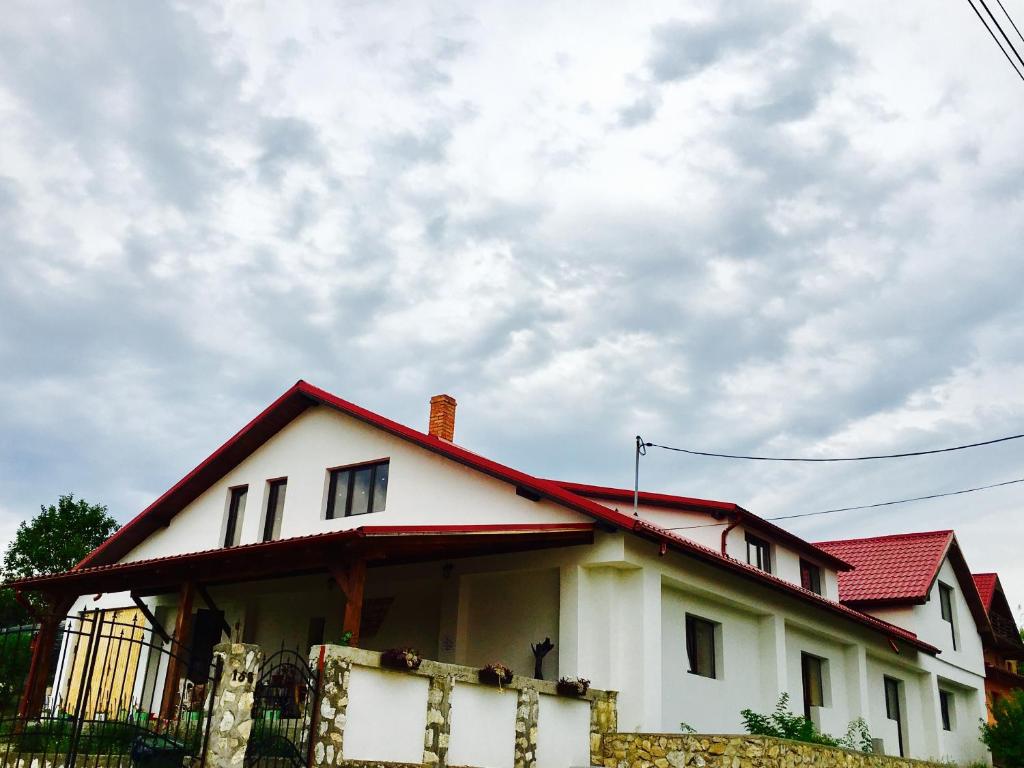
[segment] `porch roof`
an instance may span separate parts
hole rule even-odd
[[[29,590],[62,596],[125,591],[141,595],[177,591],[182,583],[191,582],[213,585],[329,571],[353,560],[364,560],[368,566],[390,565],[587,544],[593,543],[594,523],[459,526],[364,526],[352,529],[135,561],[81,568],[61,573],[14,581],[8,585],[20,591]]]

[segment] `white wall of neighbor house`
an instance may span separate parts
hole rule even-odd
[[[516,495],[516,488],[323,406],[308,409],[176,515],[167,528],[159,530],[122,558],[124,562],[221,547],[230,488],[247,485],[248,492],[241,520],[240,544],[261,541],[260,525],[267,502],[270,479],[286,477],[288,482],[280,533],[283,538],[347,529],[365,525],[448,524],[492,524],[590,521],[587,517],[546,500],[534,502]],[[389,458],[390,462],[386,508],[380,512],[327,520],[325,515],[329,468]]]

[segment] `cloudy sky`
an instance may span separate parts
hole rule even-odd
[[[300,377],[413,426],[425,427],[428,396],[445,390],[459,399],[458,442],[537,475],[629,486],[634,437],[703,450],[830,456],[939,447],[1024,432],[1024,152],[1024,90],[965,2],[957,0],[667,3],[436,3],[284,4],[276,14],[258,4],[32,3],[5,7],[0,49],[0,539],[63,491],[106,503],[121,521],[131,517]],[[643,487],[737,502],[764,516],[791,514],[951,490],[1024,477],[1024,441],[944,456],[855,465],[739,464],[652,451],[642,464]],[[974,570],[1000,570],[1014,603],[1024,602],[1024,484],[952,499],[795,520],[787,527],[811,540],[956,527]],[[1022,22],[1024,1],[1004,0]]]

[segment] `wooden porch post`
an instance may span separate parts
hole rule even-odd
[[[186,651],[184,644],[188,639],[188,635],[191,623],[191,615],[195,588],[193,583],[189,582],[182,585],[179,592],[176,621],[168,661],[161,702],[160,715],[161,719],[169,719],[173,717],[178,690],[178,684],[184,662],[183,656]]]
[[[346,599],[343,617],[343,623],[342,632],[352,632],[349,642],[349,646],[358,647],[366,569],[366,563],[364,559],[360,558],[352,560],[345,568],[331,568],[332,575]]]
[[[18,711],[19,718],[35,719],[40,715],[44,702],[46,688],[53,660],[53,650],[58,625],[74,601],[67,598],[50,598],[44,612],[40,615],[37,610],[19,591],[15,598],[34,615],[38,617],[40,627],[32,641],[32,654]]]

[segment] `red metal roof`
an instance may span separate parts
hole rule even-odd
[[[888,603],[921,601],[925,600],[953,538],[953,531],[946,530],[922,533],[915,533],[836,541],[818,542],[818,547],[839,557],[853,565],[855,569],[839,574],[840,600],[847,603]]]
[[[853,569],[851,564],[805,540],[731,502],[725,502],[639,491],[639,503],[651,506],[707,513],[719,520],[730,518],[740,521],[747,527],[789,545],[795,550],[822,564],[840,571]],[[582,496],[632,504],[634,494],[632,490],[553,480],[558,486]]]
[[[936,653],[938,649],[918,639],[913,633],[836,602],[831,601],[657,526],[618,512],[550,481],[535,477],[490,460],[454,444],[395,422],[300,380],[181,480],[81,561],[74,570],[83,570],[115,563],[156,530],[166,525],[178,512],[310,406],[325,405],[435,453],[586,515],[613,528],[631,532],[785,592],[893,638],[898,638],[927,653]],[[704,502],[733,508],[725,502]]]
[[[998,578],[997,574],[993,573],[986,573],[984,574],[973,574],[973,578],[985,607],[986,611],[991,611],[992,602],[996,587]]]

